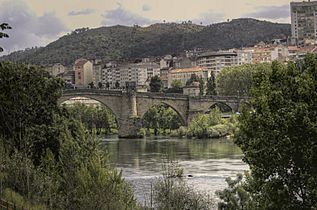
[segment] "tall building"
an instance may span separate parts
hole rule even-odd
[[[209,70],[208,74],[208,78],[212,72],[216,75],[224,68],[229,66],[238,65],[238,55],[236,52],[224,51],[220,51],[218,52],[208,52],[204,53],[199,56],[198,57],[197,63],[199,66],[207,68]]]
[[[76,60],[74,65],[73,66],[73,70],[75,73],[75,83],[76,87],[88,87],[88,84],[92,82],[93,82],[93,64],[89,61],[85,59],[79,59],[77,60]]]
[[[300,40],[305,39],[316,39],[317,37],[317,1],[312,1],[308,0],[308,2],[302,1],[304,2],[291,2],[290,5],[291,9],[292,37]]]

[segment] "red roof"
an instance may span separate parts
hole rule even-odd
[[[78,59],[80,60],[76,60],[74,66],[82,66],[89,61],[85,59]]]

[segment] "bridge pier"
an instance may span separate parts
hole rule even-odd
[[[118,123],[119,124],[119,128],[118,132],[119,138],[136,138],[141,137],[140,132],[140,131],[142,124],[140,117],[138,116],[137,109],[137,101],[135,93],[131,91],[127,93],[127,97],[124,97],[122,102],[123,109],[121,112],[121,116]],[[127,99],[126,102],[124,99]]]
[[[137,116],[134,117],[132,116],[126,119],[119,120],[118,125],[119,123],[119,127],[118,134],[119,138],[137,138],[141,137],[140,133],[141,125],[142,127],[141,119]]]
[[[189,110],[188,113],[186,124],[187,127],[193,119],[194,118],[198,115],[204,113],[202,110]]]

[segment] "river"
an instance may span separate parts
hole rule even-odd
[[[248,170],[248,166],[242,161],[242,154],[240,149],[229,139],[211,139],[205,140],[168,138],[164,137],[156,138],[132,139],[119,139],[116,137],[109,137],[104,139],[104,142],[112,160],[112,161],[119,170],[122,170],[123,176],[131,185],[138,201],[145,205],[149,201],[151,185],[155,180],[162,175],[162,171],[163,165],[168,159],[177,161],[180,167],[184,168],[184,174],[189,185],[200,191],[208,193],[214,197],[215,191],[223,189],[227,186],[225,180],[226,177],[235,177],[235,174]]]

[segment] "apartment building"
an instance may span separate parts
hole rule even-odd
[[[137,63],[123,63],[118,65],[114,63],[108,63],[104,69],[102,71],[102,80],[105,87],[107,87],[107,83],[109,86],[109,88],[118,88],[118,83],[121,89],[125,87],[127,82],[136,82],[137,87],[138,86],[145,86],[152,76],[160,75],[160,70],[159,65],[153,62],[147,61],[143,62]]]
[[[218,52],[207,52],[200,55],[197,60],[197,64],[201,67],[208,69],[208,76],[209,78],[212,72],[216,75],[224,68],[229,66],[238,65],[239,61],[238,54],[237,52],[229,51],[220,51]]]
[[[292,2],[290,3],[291,11],[291,23],[292,37],[298,39],[316,39],[317,35],[317,1],[313,1],[307,0],[309,1],[296,2]]]
[[[120,86],[121,77],[120,70],[121,72],[119,65],[116,63],[118,62],[110,62],[106,64],[105,65],[102,69],[101,80],[104,88],[111,89],[119,88],[117,87]]]

